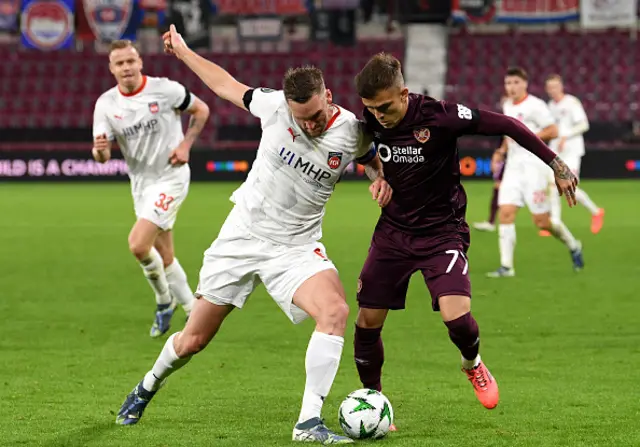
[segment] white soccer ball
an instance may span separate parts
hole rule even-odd
[[[367,389],[361,389],[350,393],[342,403],[339,410],[339,422],[346,435],[352,438],[361,439],[376,439],[384,437],[388,433],[390,425],[393,423],[393,409],[388,399],[381,393],[375,390]]]

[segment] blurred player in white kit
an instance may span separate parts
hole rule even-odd
[[[579,177],[582,158],[585,154],[585,144],[583,135],[589,130],[589,124],[587,116],[580,100],[574,96],[564,92],[563,80],[560,75],[552,74],[546,79],[546,91],[550,99],[548,106],[555,119],[559,129],[558,138],[551,140],[550,148],[559,154],[576,176]],[[597,206],[583,189],[578,187],[575,194],[577,202],[586,207],[592,216],[591,229],[593,234],[599,233],[603,226],[605,210]],[[551,202],[551,218],[557,220],[561,219],[561,198],[553,194]]]
[[[177,82],[164,78],[151,77],[142,74],[142,61],[138,52],[129,40],[113,41],[109,55],[109,67],[118,84],[101,95],[95,104],[93,130],[94,143],[93,156],[99,162],[109,161],[112,141],[117,140],[128,167],[135,212],[137,220],[128,237],[130,251],[135,256],[156,296],[156,313],[150,332],[151,337],[158,337],[167,332],[177,303],[181,304],[188,316],[195,301],[183,269],[175,256],[172,232],[179,208],[187,196],[190,180],[189,151],[209,118],[209,107]],[[187,133],[183,134],[180,112],[191,114]]]
[[[300,414],[292,435],[294,441],[319,443],[323,445],[353,443],[351,439],[330,431],[321,420],[322,406],[337,373],[344,344],[344,333],[349,309],[338,273],[320,241],[325,206],[346,167],[354,160],[364,164],[368,176],[373,180],[369,191],[381,207],[391,200],[391,189],[382,176],[382,165],[361,124],[352,113],[332,103],[331,92],[325,86],[321,71],[313,67],[292,68],[285,74],[282,91],[249,87],[239,82],[222,68],[191,51],[173,26],[164,37],[167,51],[175,54],[219,96],[261,119],[262,135],[255,161],[246,180],[232,195],[234,206],[216,239],[205,253],[193,312],[184,330],[170,336],[153,367],[127,397],[118,414],[116,422],[123,425],[137,424],[149,402],[170,374],[183,366],[212,340],[226,317],[234,308],[241,308],[260,282],[293,324],[312,316],[316,324],[308,345],[305,362],[306,382]]]
[[[525,205],[529,208],[535,225],[540,229],[548,231],[569,249],[574,268],[577,272],[584,267],[581,244],[573,236],[567,227],[559,220],[552,221],[550,214],[550,194],[559,194],[555,189],[550,190],[550,176],[548,167],[539,159],[512,140],[505,138],[501,147],[494,154],[493,163],[503,161],[508,149],[503,179],[500,184],[498,198],[500,267],[486,276],[494,278],[515,276],[514,255],[516,243],[516,234],[515,221],[518,210]],[[504,114],[521,121],[543,141],[548,141],[557,137],[558,131],[555,121],[544,101],[528,93],[528,76],[525,70],[519,67],[512,67],[507,70],[505,78],[505,88],[508,98],[503,104]],[[565,165],[565,178],[576,178]]]

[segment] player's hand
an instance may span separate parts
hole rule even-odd
[[[556,157],[550,164],[550,166],[554,171],[555,182],[557,187],[558,193],[565,196],[570,207],[577,205],[575,194],[578,182],[577,178],[574,174],[560,157]]]
[[[169,162],[171,165],[178,166],[185,164],[189,162],[190,150],[190,146],[186,143],[183,142],[175,149],[170,153]]]
[[[94,144],[93,148],[97,151],[99,152],[104,151],[110,149],[110,143],[106,135],[107,134],[103,134],[98,136],[94,138]]]
[[[564,149],[564,148],[566,141],[566,137],[561,137],[559,140],[558,146],[557,149],[558,153],[561,153]]]
[[[498,149],[496,149],[493,154],[492,157],[490,165],[491,172],[494,174],[498,171],[503,163],[505,158],[503,153]]]
[[[180,33],[178,33],[174,25],[172,23],[169,30],[163,34],[164,52],[170,54],[174,54],[179,58],[189,49],[185,42]]]
[[[372,194],[372,199],[377,201],[379,206],[383,207],[387,206],[391,199],[393,193],[392,189],[385,179],[381,177],[377,177],[369,187],[369,189]]]

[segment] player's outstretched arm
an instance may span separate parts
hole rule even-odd
[[[165,47],[165,52],[174,54],[188,66],[215,94],[221,98],[231,102],[242,109],[246,110],[243,100],[243,95],[251,88],[239,82],[220,66],[202,57],[187,47],[182,37],[176,30],[175,26],[171,25],[169,31],[163,35],[163,39]]]
[[[570,206],[576,205],[575,192],[577,185],[577,179],[562,159],[553,152],[537,135],[532,132],[522,123],[516,119],[501,114],[483,110],[479,110],[476,122],[475,133],[481,135],[489,135],[494,136],[505,135],[513,139],[521,146],[538,157],[553,169],[556,183],[559,193],[565,195]]]
[[[555,123],[544,128],[536,134],[542,141],[547,142],[558,137],[558,127]]]
[[[100,163],[106,163],[111,157],[111,147],[112,131],[107,118],[106,107],[104,103],[100,98],[96,102],[94,110],[93,129],[93,134],[94,138],[92,151],[92,155],[95,160]]]

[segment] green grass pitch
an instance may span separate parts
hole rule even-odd
[[[134,218],[127,184],[54,185],[50,184],[7,185],[2,186],[0,302],[0,446],[289,446],[292,427],[297,417],[304,383],[304,355],[313,324],[308,321],[298,327],[291,324],[260,287],[243,310],[234,312],[210,346],[167,382],[136,427],[115,426],[115,414],[124,398],[152,364],[164,343],[148,336],[154,308],[152,293],[127,248],[127,235]],[[636,289],[640,275],[639,255],[640,182],[584,182],[584,187],[607,211],[604,229],[597,237],[589,232],[590,217],[584,208],[564,209],[564,220],[584,245],[586,270],[580,274],[573,273],[568,252],[555,240],[537,237],[526,210],[518,217],[517,278],[501,280],[484,279],[484,273],[498,266],[497,235],[473,232],[470,254],[474,313],[480,325],[483,358],[500,384],[501,404],[490,412],[477,403],[470,384],[459,370],[459,356],[437,314],[431,313],[428,293],[420,275],[413,277],[406,311],[392,313],[384,331],[386,354],[384,388],[394,407],[399,431],[379,443],[386,446],[640,446],[638,382],[640,375],[640,306]],[[324,242],[342,277],[354,319],[356,282],[379,210],[370,199],[366,183],[339,183],[325,217]],[[215,237],[231,205],[227,198],[236,184],[194,184],[175,227],[177,254],[195,287],[203,252]],[[350,322],[341,368],[323,412],[329,426],[338,430],[337,409],[343,397],[360,386],[352,359],[352,327]],[[486,218],[490,183],[467,182],[470,222]],[[181,310],[174,321],[175,331],[183,326]]]

